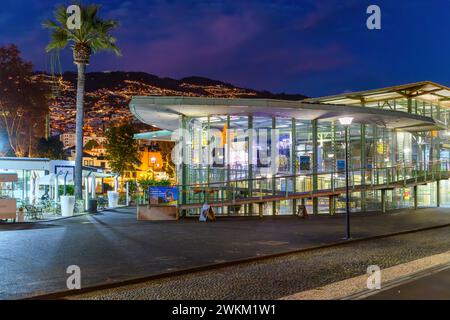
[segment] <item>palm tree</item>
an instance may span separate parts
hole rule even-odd
[[[70,45],[73,51],[73,58],[77,68],[78,74],[77,85],[76,108],[76,149],[75,172],[75,195],[78,199],[82,199],[82,166],[83,144],[83,124],[84,112],[83,112],[85,88],[85,72],[91,55],[103,50],[111,51],[119,56],[121,54],[119,48],[115,45],[116,39],[109,33],[118,26],[117,22],[110,20],[104,20],[98,17],[99,5],[92,4],[84,6],[80,4],[81,14],[81,27],[78,29],[73,29],[68,28],[67,23],[69,16],[66,11],[66,7],[58,7],[54,14],[55,21],[48,20],[44,22],[43,26],[51,30],[51,40],[46,49],[47,53],[53,51],[57,54],[63,49]]]

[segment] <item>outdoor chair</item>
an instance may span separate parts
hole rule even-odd
[[[98,209],[101,209],[102,210],[106,208],[108,203],[107,199],[103,197],[98,197],[97,200]]]
[[[29,204],[28,203],[25,207],[26,211],[25,216],[30,219],[35,220],[43,220],[44,218],[42,210],[38,208],[33,205]]]

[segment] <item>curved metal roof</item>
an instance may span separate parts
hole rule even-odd
[[[365,91],[344,93],[336,95],[306,99],[307,102],[320,103],[326,103],[350,105],[361,105],[362,102],[367,103],[411,97],[431,103],[450,108],[450,88],[444,85],[429,81],[424,81],[415,83],[400,85]]]
[[[234,115],[273,116],[310,120],[335,120],[344,116],[352,116],[356,123],[373,124],[389,128],[410,131],[440,130],[446,129],[444,125],[435,121],[431,118],[398,111],[384,110],[351,105],[339,105],[298,101],[275,100],[269,99],[239,99],[184,97],[164,97],[154,96],[142,97],[134,97],[130,103],[130,110],[138,119],[147,124],[166,130],[174,130],[178,128],[181,114],[190,117],[200,117],[220,115]]]

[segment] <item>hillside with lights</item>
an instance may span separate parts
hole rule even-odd
[[[298,94],[274,94],[270,92],[241,88],[223,82],[201,77],[189,77],[178,80],[169,78],[161,78],[150,74],[138,72],[95,72],[86,74],[85,119],[85,130],[86,134],[102,135],[104,130],[112,123],[127,122],[133,123],[138,127],[142,127],[129,110],[128,104],[133,96],[182,96],[228,98],[266,98],[292,100],[303,100],[305,96]],[[58,77],[38,72],[34,77],[34,81],[39,81],[51,87],[52,96],[50,108],[51,135],[75,131],[76,74],[67,72]],[[147,127],[146,130],[152,129]]]

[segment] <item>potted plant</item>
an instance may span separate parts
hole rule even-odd
[[[64,217],[68,217],[73,216],[74,212],[75,204],[75,196],[69,195],[62,195],[64,196],[60,196],[61,208],[61,215]]]
[[[24,222],[24,208],[25,207],[21,206],[18,208],[17,221],[18,222]]]

